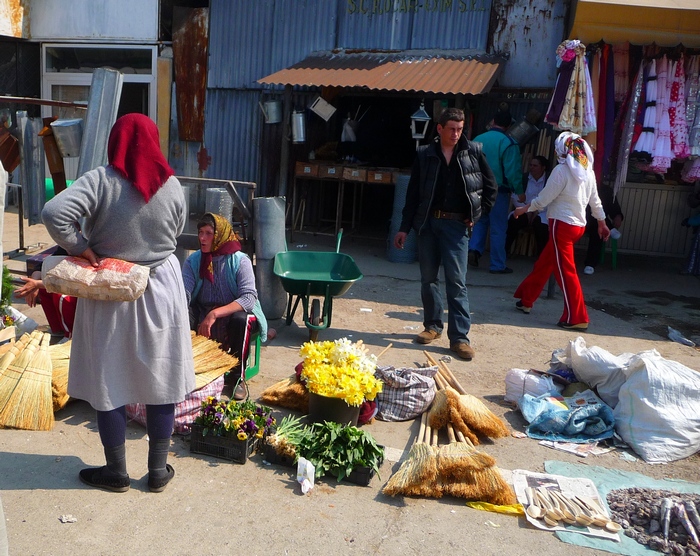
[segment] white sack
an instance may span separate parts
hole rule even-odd
[[[617,432],[628,445],[648,463],[664,463],[689,457],[700,450],[700,373],[677,362],[664,359],[655,349],[631,357],[627,366],[623,369],[627,379],[619,390],[619,401],[614,410]]]
[[[599,396],[605,403],[614,409],[618,402],[618,391],[627,378],[623,370],[633,355],[627,353],[616,356],[597,346],[587,347],[584,339],[580,336],[570,342],[568,354],[572,369],[577,379],[596,389]]]

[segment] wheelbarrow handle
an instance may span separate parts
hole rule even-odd
[[[340,229],[337,235],[336,252],[337,253],[341,252],[340,251],[340,246],[343,232],[343,228],[340,228]]]

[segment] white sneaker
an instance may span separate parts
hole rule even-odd
[[[589,275],[595,274],[594,273],[595,271],[593,267],[589,266],[585,266],[583,270],[584,274]]]
[[[610,229],[610,237],[615,240],[619,240],[621,236],[621,232],[615,228],[611,228],[613,229]]]

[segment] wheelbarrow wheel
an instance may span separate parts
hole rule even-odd
[[[321,318],[321,314],[320,299],[313,299],[310,312],[310,323],[315,326],[319,326]],[[314,329],[309,329],[309,337],[310,341],[317,341],[319,331]]]

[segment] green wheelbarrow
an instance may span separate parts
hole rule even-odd
[[[300,300],[302,301],[304,324],[309,330],[309,340],[317,341],[319,331],[328,328],[331,322],[333,298],[345,294],[352,284],[363,276],[352,257],[339,252],[343,229],[338,232],[336,252],[294,251],[279,252],[275,257],[273,269],[274,274],[280,278],[284,289],[289,294],[286,315],[286,325],[290,325]]]

